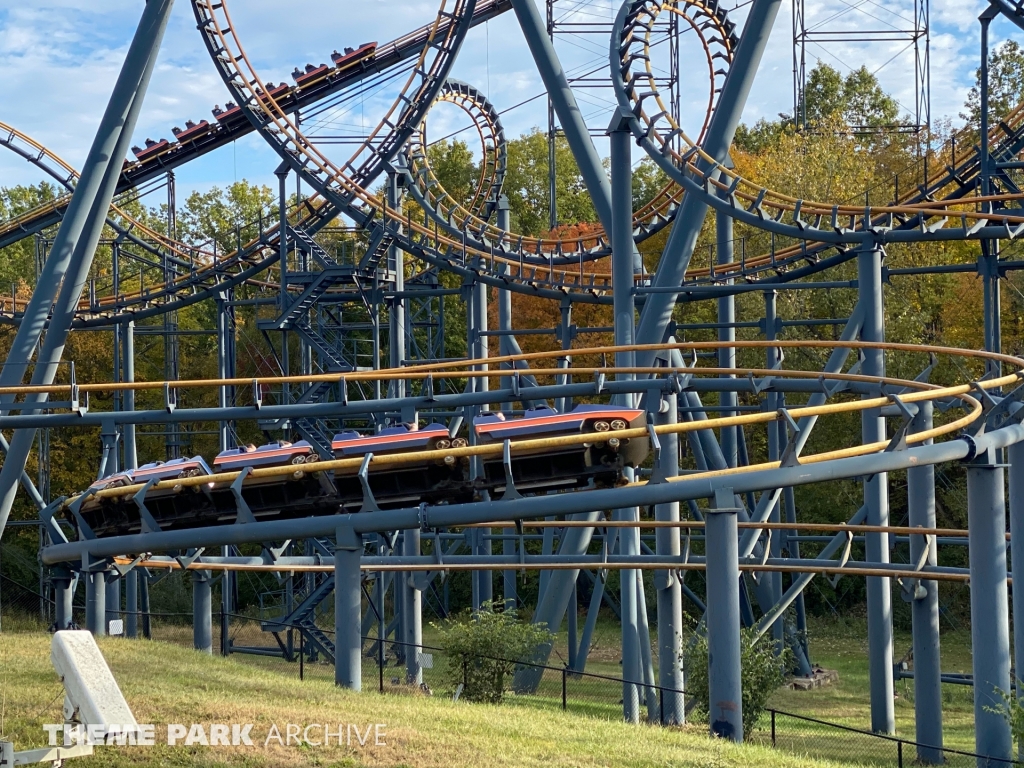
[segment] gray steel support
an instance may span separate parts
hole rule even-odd
[[[516,578],[516,572],[513,570],[506,570],[502,572],[503,586],[502,594],[505,610],[515,610],[518,605]],[[515,528],[503,528],[502,554],[506,556],[514,556],[516,552],[515,532]]]
[[[131,320],[124,322],[121,335],[123,344],[123,380],[127,383],[135,382],[135,349],[134,345],[135,323]],[[134,424],[125,424],[122,429],[123,439],[124,469],[134,469],[138,467],[136,436],[136,429]],[[135,390],[128,389],[123,392],[123,410],[128,411],[133,411],[135,407]]]
[[[623,569],[619,571],[620,587],[623,697],[623,715],[626,722],[639,723],[640,690],[636,683],[643,680],[639,630],[637,578],[638,574],[635,569]],[[639,528],[624,528],[619,531],[619,554],[625,557],[640,555]],[[634,507],[615,510],[613,518],[618,521],[636,522],[639,518],[639,509]]]
[[[147,569],[142,568],[140,572],[139,591],[139,595],[141,626],[143,637],[147,639],[152,639],[151,625],[150,583],[150,575]]]
[[[722,345],[718,351],[718,364],[720,368],[735,368],[736,358],[736,348],[730,344],[735,341],[735,295],[729,295],[718,298],[718,338]],[[716,214],[717,264],[729,264],[734,260],[733,219],[719,210]],[[721,427],[720,440],[723,454],[729,467],[736,467],[738,463],[738,426]],[[738,402],[738,394],[734,391],[724,391],[720,394],[721,416],[725,417],[735,415]],[[734,374],[722,374],[722,378],[735,378]],[[725,284],[730,285],[734,282],[730,278]]]
[[[404,251],[393,244],[388,247],[388,267],[395,275],[394,289],[397,295],[392,299],[389,308],[389,366],[394,369],[400,368],[405,358],[406,339],[405,335],[406,324],[405,300],[401,295],[404,290]],[[389,173],[386,181],[388,205],[394,209],[398,208],[400,201],[400,195],[398,187],[398,174]],[[405,396],[406,386],[404,379],[394,380],[395,389],[394,396],[399,397]]]
[[[616,113],[609,130],[611,161],[611,191],[613,222],[611,230],[614,337],[616,346],[625,346],[633,344],[635,337],[635,311],[633,291],[636,266],[632,233],[632,192],[631,137],[625,119]],[[635,356],[633,352],[615,352],[615,364],[620,367],[632,367]],[[618,374],[617,378],[632,379],[631,374]]]
[[[968,515],[974,708],[977,753],[996,760],[978,759],[979,768],[1003,764],[1013,760],[1013,746],[1010,726],[998,709],[1004,706],[1003,696],[1010,691],[1010,645],[1009,636],[1006,549],[1006,509],[1004,493],[1004,468],[995,463],[995,450],[981,454],[967,466]]]
[[[401,640],[406,644],[403,649],[406,665],[406,683],[417,686],[423,682],[421,662],[422,630],[422,591],[415,586],[414,573],[398,573],[395,580],[400,583],[403,595],[402,610],[402,626],[405,633]],[[419,556],[421,547],[421,535],[419,529],[407,529],[403,534],[403,553],[408,556]]]
[[[512,0],[512,6],[562,129],[593,203],[599,219],[607,232],[613,230],[611,193],[607,177],[596,149],[591,139],[583,117],[553,45],[547,34],[545,22],[533,0]]]
[[[683,625],[681,584],[673,570],[655,572],[655,584],[657,595],[657,622],[660,693],[661,698],[660,717],[663,724],[682,725],[685,721],[685,703],[683,694],[674,692],[686,689],[682,661],[682,639]],[[679,445],[678,434],[660,436],[661,448],[657,469],[661,477],[672,477],[678,475]],[[660,555],[680,556],[679,532],[673,529],[657,528],[656,533],[656,553]],[[658,425],[676,423],[678,415],[677,396],[673,393],[664,396],[655,418]],[[654,505],[655,521],[678,521],[680,517],[679,502]]]
[[[534,614],[533,623],[547,627],[552,632],[557,632],[561,625],[568,605],[569,595],[575,584],[579,574],[578,570],[559,569],[552,572],[547,585],[540,598]],[[561,541],[558,554],[579,556],[587,552],[592,539],[594,529],[586,527],[573,527],[567,529]],[[525,667],[517,670],[513,685],[516,692],[534,692],[539,684],[543,671],[533,667]],[[536,649],[532,661],[538,664],[545,664],[551,652],[551,643],[544,643]],[[599,510],[572,515],[569,520],[597,522],[601,516]]]
[[[118,574],[112,572],[106,582],[105,607],[106,627],[109,629],[111,622],[120,619],[121,615],[121,580]]]
[[[1010,446],[1007,452],[1007,459],[1010,464],[1010,554],[1013,573],[1024,573],[1024,546],[1013,547],[1015,534],[1018,542],[1024,541],[1024,441]],[[1017,698],[1024,698],[1024,685],[1021,681],[1024,677],[1024,588],[1013,589],[1014,633],[1014,668],[1016,672]],[[1018,759],[1024,758],[1024,744],[1017,744]]]
[[[764,294],[765,305],[764,332],[767,340],[777,340],[779,327],[777,312],[777,290],[766,290]],[[767,424],[768,458],[771,462],[778,461],[785,448],[785,428],[780,428],[778,420]],[[782,595],[782,573],[772,573],[763,574],[770,586],[771,601],[777,605]],[[785,622],[781,618],[772,625],[772,633],[777,652],[782,653],[785,641]],[[766,367],[770,369],[780,363],[780,351],[778,347],[768,347],[766,351]],[[777,411],[780,406],[781,393],[772,391],[767,395],[766,402],[768,410]],[[768,518],[770,523],[778,523],[780,519],[781,507],[777,499],[772,502]],[[773,548],[778,546],[779,536],[775,534],[770,541]],[[746,554],[747,547],[741,548]],[[756,533],[749,530],[747,534]]]
[[[226,656],[230,655],[231,651],[230,626],[231,615],[234,609],[233,600],[235,592],[236,574],[228,570],[221,575],[221,584],[220,649],[221,655]],[[222,546],[222,556],[228,557],[230,553],[230,547]]]
[[[637,632],[641,665],[641,677],[637,679],[643,683],[642,687],[648,722],[659,722],[658,709],[659,701],[655,688],[656,683],[654,673],[653,658],[644,579],[644,573],[643,569],[636,569],[637,576],[635,583],[637,602],[638,631]]]
[[[915,723],[918,761],[925,764],[940,764],[944,762],[942,749],[943,741],[939,611],[938,583],[932,580],[920,580],[911,596],[913,639]],[[935,481],[934,466],[926,465],[907,470],[909,519],[910,527],[936,528]],[[910,536],[910,561],[917,564],[927,551],[926,562],[930,565],[937,566],[937,554],[933,538],[922,536]],[[933,405],[925,400],[919,404],[910,430],[920,432],[932,429]]]
[[[58,630],[67,629],[73,622],[73,592],[71,588],[72,575],[62,567],[51,577],[54,591],[55,611],[55,625]]]
[[[213,650],[212,611],[212,580],[210,570],[192,570],[193,605],[193,633],[194,649],[211,655]]]
[[[998,266],[999,240],[982,240],[979,268],[983,284],[983,321],[985,349],[997,353],[1001,351],[1001,301]],[[980,168],[979,179],[981,196],[990,195],[991,159],[989,149],[990,94],[989,71],[989,29],[991,20],[997,15],[996,8],[989,6],[980,16],[980,33],[981,51],[979,75],[980,105],[979,158]],[[992,375],[999,375],[999,363],[995,361],[985,361]],[[992,203],[986,203],[985,208],[991,211]]]
[[[93,144],[83,168],[50,254],[26,310],[0,377],[0,386],[12,386],[22,382],[45,325],[46,331],[31,380],[33,384],[45,385],[53,382],[82,291],[87,279],[121,170],[122,162],[128,151],[174,0],[151,0],[146,6]],[[15,432],[0,474],[0,538],[3,533],[35,435],[34,429]]]
[[[363,547],[361,535],[348,525],[337,528],[334,555],[335,581],[335,684],[356,691],[361,691],[361,584],[360,563]]]
[[[753,0],[744,28],[703,144],[703,150],[720,163],[725,161],[782,0]],[[685,196],[678,212],[651,284],[658,289],[680,287],[707,212],[707,204],[693,195]],[[636,337],[640,344],[657,344],[664,340],[679,292],[672,292],[650,294],[642,311]],[[650,366],[654,352],[637,355],[637,365]],[[616,50],[620,41],[612,40],[612,47]]]
[[[868,651],[871,710],[871,731],[890,734],[895,732],[894,696],[892,669],[893,657],[893,634],[890,578],[868,576],[866,580],[868,623]],[[882,249],[873,243],[866,243],[858,253],[859,306],[862,313],[861,339],[866,342],[884,342],[884,318],[882,276]],[[885,526],[889,525],[889,509],[887,475],[883,473],[869,475],[863,484],[868,525]],[[885,419],[878,408],[862,411],[862,442],[868,444],[884,441],[886,437]],[[888,563],[890,558],[888,536],[885,532],[865,533],[866,558],[873,562]],[[881,349],[864,349],[862,373],[868,376],[885,376],[884,354]]]
[[[127,638],[134,639],[138,637],[138,571],[133,569],[124,576],[125,588],[125,634]]]
[[[216,301],[217,334],[218,375],[222,380],[228,377],[227,373],[229,366],[228,361],[231,345],[229,337],[231,330],[225,294],[218,294]],[[230,425],[227,420],[220,420],[219,425],[219,450],[224,451],[231,447],[233,442],[231,436]],[[224,385],[218,387],[218,404],[221,410],[228,408],[230,399],[228,386]]]
[[[87,571],[82,573],[86,581],[86,628],[97,637],[106,635],[106,575],[104,571]]]
[[[716,492],[716,508],[707,510],[706,521],[707,576],[707,610],[705,615],[707,624],[709,679],[709,722],[711,735],[739,742],[743,742],[740,613],[737,512],[732,489],[726,488]]]
[[[1012,572],[1017,574],[1024,573],[1024,544],[1019,548],[1014,548],[1012,541],[1024,541],[1024,441],[1013,445],[1006,451],[1009,465],[1009,516],[1010,520]],[[1024,588],[1014,588],[1012,592],[1013,608],[1014,668],[1016,672],[1016,693],[1019,699],[1024,699],[1024,630]],[[1024,744],[1018,744],[1018,759],[1024,758]]]

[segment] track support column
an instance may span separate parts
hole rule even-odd
[[[671,570],[655,572],[655,584],[657,591],[657,625],[659,656],[659,684],[661,691],[660,719],[662,724],[680,725],[685,722],[684,694],[673,692],[685,689],[685,681],[682,663],[682,598],[681,583]],[[677,434],[660,435],[661,451],[657,467],[661,478],[678,476],[678,461],[679,451]],[[658,528],[656,532],[656,554],[676,557],[680,555],[679,529]],[[677,423],[677,396],[672,392],[663,397],[655,420],[659,426]],[[657,521],[679,522],[680,517],[679,502],[655,505],[654,513]]]
[[[871,731],[890,735],[895,732],[894,695],[892,670],[893,654],[893,641],[890,579],[885,577],[867,577],[868,640],[871,711]],[[863,313],[861,337],[864,342],[884,342],[884,318],[882,276],[881,272],[883,253],[881,248],[873,242],[865,242],[858,254],[859,304]],[[863,483],[868,525],[885,526],[889,525],[887,474],[875,474]],[[884,441],[886,436],[885,420],[878,408],[862,411],[862,440],[866,444]],[[865,533],[867,561],[887,564],[890,558],[888,535],[884,532]],[[885,375],[884,355],[881,349],[864,349],[864,375],[881,377]]]
[[[716,490],[715,508],[707,510],[706,523],[707,577],[707,623],[709,679],[709,721],[711,735],[739,742],[743,741],[740,614],[738,547],[738,510],[732,488]]]
[[[57,630],[67,629],[73,622],[73,593],[71,589],[72,575],[67,569],[62,567],[56,570],[51,578],[54,590],[55,610],[55,626]]]
[[[120,618],[121,592],[121,582],[119,574],[112,571],[106,581],[105,611],[106,621],[105,625],[109,630],[111,622]]]
[[[336,534],[335,561],[335,684],[356,691],[361,691],[361,644],[360,629],[362,620],[361,607],[361,581],[360,562],[363,549],[361,536],[349,527],[339,527]]]
[[[942,749],[943,741],[940,640],[938,584],[935,580],[920,580],[910,596],[912,612],[914,675],[914,697],[917,750],[918,760],[925,764],[940,764],[944,762]],[[909,523],[911,527],[936,528],[935,473],[932,464],[907,469],[908,487]],[[934,537],[910,536],[911,562],[918,563],[927,549],[927,563],[933,566],[938,563]],[[912,432],[922,432],[932,429],[933,404],[929,401],[918,402],[918,411],[911,425]]]
[[[1013,760],[1013,747],[1010,729],[1002,715],[989,709],[1003,707],[1002,693],[1010,691],[1010,660],[1006,552],[1006,511],[1004,493],[1004,468],[995,462],[994,451],[989,451],[967,466],[968,512],[974,708],[977,753],[997,760],[978,759],[979,768]]]
[[[193,636],[195,649],[205,653],[212,654],[212,581],[210,570],[194,570],[192,574],[193,600]]]
[[[124,576],[125,588],[125,636],[131,639],[136,639],[138,636],[138,571],[134,568]]]
[[[86,628],[97,637],[106,636],[106,570],[88,570],[84,569],[82,574],[86,581]]]
[[[1024,574],[1024,543],[1015,549],[1013,542],[1024,542],[1024,442],[1019,442],[1007,448],[1007,456],[1010,468],[1009,475],[1009,513],[1010,521],[1012,570],[1013,574]],[[1014,657],[1016,676],[1016,693],[1019,699],[1024,699],[1024,630],[1024,585],[1017,583],[1012,591],[1014,628]],[[1024,744],[1018,744],[1018,759],[1024,758]]]
[[[415,574],[398,572],[395,577],[400,581],[404,596],[403,615],[404,619],[403,626],[406,635],[401,639],[406,644],[403,648],[406,664],[406,683],[412,685],[419,685],[423,682],[421,663],[422,629],[422,594],[415,582]],[[408,529],[403,532],[404,554],[408,557],[420,556],[421,544],[421,533],[419,529]]]

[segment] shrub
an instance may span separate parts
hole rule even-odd
[[[750,735],[764,711],[772,694],[784,682],[786,670],[792,665],[792,653],[787,647],[781,655],[776,655],[774,641],[770,634],[757,639],[755,628],[743,628],[741,632],[741,672],[743,729],[745,738]],[[708,641],[705,634],[697,634],[684,652],[687,693],[696,703],[692,714],[697,718],[707,722],[710,696],[708,674]]]
[[[551,642],[553,635],[545,628],[520,621],[515,610],[501,610],[501,602],[483,604],[480,611],[474,614],[467,610],[457,618],[436,627],[440,633],[440,643],[448,658],[445,682],[452,691],[463,685],[461,697],[476,702],[500,703],[507,688],[506,681],[510,679],[518,662],[529,659],[538,645]]]
[[[996,707],[985,706],[984,709],[989,712],[1002,715],[1010,728],[1014,743],[1020,745],[1024,744],[1024,706],[1013,692],[1009,693],[993,685],[993,692],[1002,699],[1003,704]]]

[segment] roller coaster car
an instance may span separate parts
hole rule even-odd
[[[214,460],[214,467],[217,472],[226,472],[237,471],[247,467],[254,469],[264,467],[288,465],[298,465],[316,462],[319,458],[309,442],[303,440],[293,443],[286,441],[273,442],[257,447],[252,444],[220,452]]]
[[[212,111],[213,116],[221,125],[232,121],[241,115],[242,111],[240,106],[231,101],[227,101],[223,110],[217,104]],[[272,97],[276,97],[287,91],[289,87],[285,82],[276,85],[272,82],[267,82],[267,94]],[[264,96],[264,91],[257,89],[257,96]]]
[[[209,130],[210,123],[204,119],[198,123],[190,120],[186,122],[186,126],[184,130],[180,129],[176,127],[172,129],[177,143],[184,143],[190,139],[203,134]]]
[[[612,485],[620,481],[624,467],[640,465],[651,450],[649,438],[604,438],[602,433],[645,426],[645,411],[617,406],[593,405],[579,405],[570,412],[562,413],[545,406],[527,410],[522,418],[508,420],[501,414],[486,413],[475,418],[473,427],[480,445],[512,440],[517,441],[592,433],[594,440],[572,445],[513,449],[511,457],[512,478],[518,490],[540,491],[585,486],[592,480],[599,485]],[[506,482],[503,457],[485,457],[483,485],[494,494],[503,493]]]
[[[205,508],[209,506],[206,486],[175,486],[151,489],[145,496],[146,508],[163,529],[189,527],[199,524]],[[139,532],[141,528],[141,517],[132,495],[98,499],[94,496],[84,501],[79,512],[96,535],[119,535]],[[159,481],[189,478],[211,474],[210,468],[200,455],[190,458],[179,458],[164,462],[157,461],[97,481],[91,488],[103,483],[108,488]]]
[[[340,71],[345,69],[359,62],[370,58],[374,56],[377,45],[377,41],[371,41],[363,44],[357,48],[346,47],[343,54],[335,50],[331,57],[336,69]]]
[[[338,509],[333,486],[322,474],[308,468],[321,458],[307,441],[279,441],[260,446],[249,445],[220,452],[213,462],[216,472],[232,472],[247,468],[256,469],[281,466],[294,467],[292,474],[264,477],[245,477],[241,489],[242,498],[255,518],[262,519],[303,517],[319,514],[328,514]],[[228,483],[215,485],[210,494],[214,508],[206,524],[228,524],[236,519],[236,499]]]
[[[309,84],[326,74],[329,65],[323,64],[316,66],[312,64],[307,64],[304,71],[298,68],[293,71],[292,76],[296,83],[300,87]]]
[[[448,455],[438,458],[427,458],[411,463],[369,469],[367,479],[375,500],[382,507],[413,503],[470,500],[473,492],[469,479],[467,458]],[[375,455],[456,449],[468,446],[468,440],[458,437],[452,438],[444,424],[433,423],[420,430],[417,424],[406,424],[385,429],[377,434],[366,436],[354,431],[337,433],[331,443],[337,459],[361,457],[371,453]],[[363,500],[362,486],[358,476],[358,467],[335,470],[334,481],[343,506],[359,508]]]
[[[131,147],[139,162],[158,153],[169,146],[169,142],[166,138],[156,141],[147,138],[145,142],[145,148],[140,148],[136,146]]]

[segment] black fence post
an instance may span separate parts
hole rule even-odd
[[[385,661],[384,638],[379,636],[378,641],[378,652],[377,656],[378,660],[378,673],[379,693],[384,694],[384,669]]]
[[[300,681],[304,680],[304,632],[302,632],[300,627],[299,636],[299,661]]]
[[[468,659],[464,656],[462,661],[463,673],[463,694],[465,694],[468,687]]]
[[[776,710],[772,709],[770,710],[771,718],[771,742],[773,747],[777,746],[776,745]]]
[[[561,683],[562,705],[563,711],[567,710],[567,668],[563,666],[561,673]]]
[[[898,763],[898,768],[903,768],[903,740],[897,741]]]

